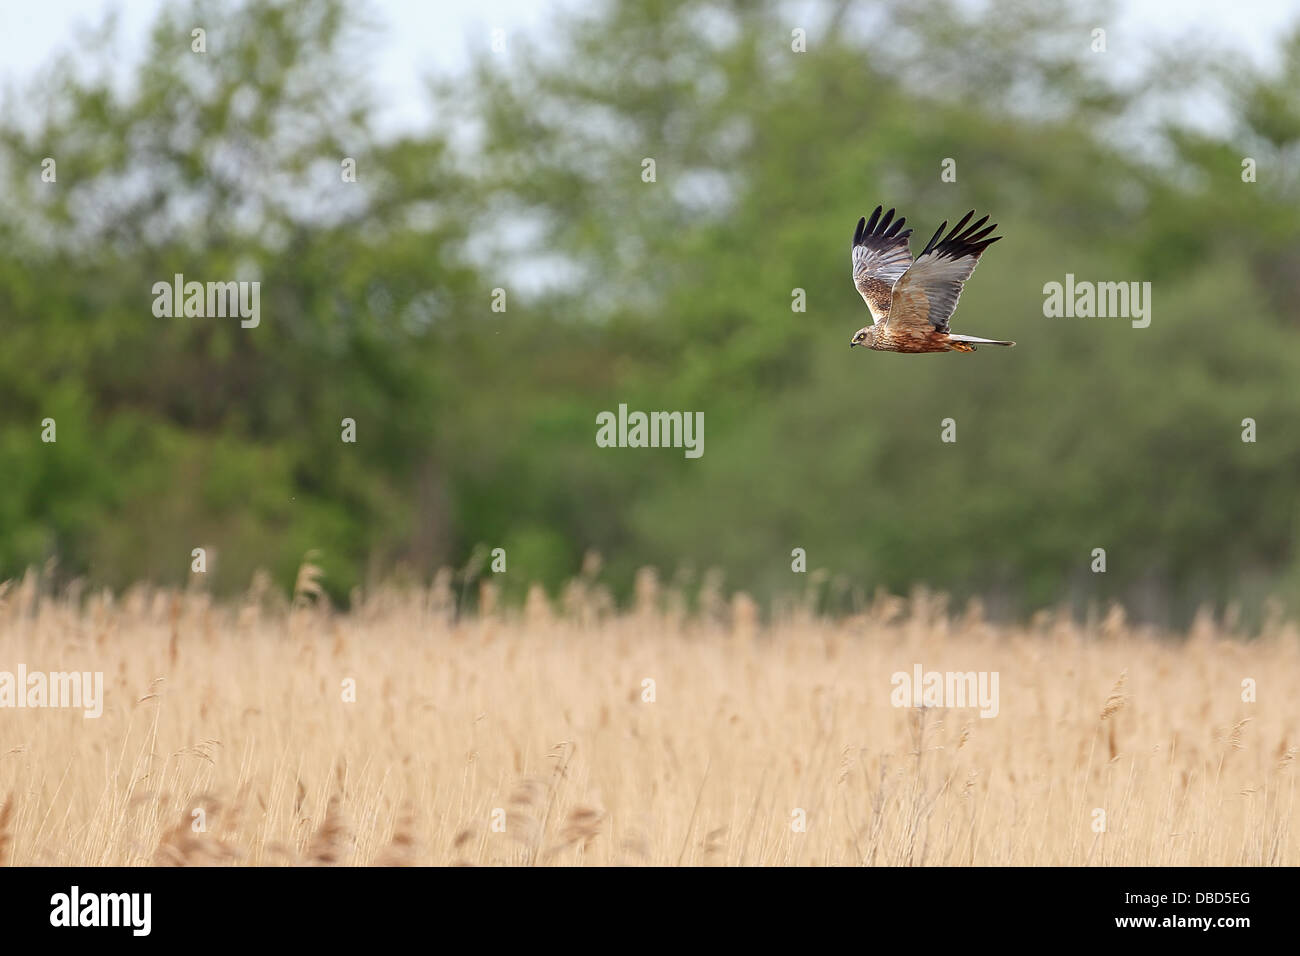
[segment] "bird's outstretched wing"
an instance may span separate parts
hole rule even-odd
[[[865,301],[873,317],[873,323],[880,323],[889,314],[892,287],[913,263],[907,238],[913,233],[911,229],[900,231],[906,218],[893,219],[895,210],[891,208],[882,218],[882,206],[877,206],[869,219],[862,217],[857,226],[852,245],[852,270],[855,286]]]
[[[894,286],[888,320],[890,328],[897,330],[909,329],[949,333],[949,317],[954,312],[965,281],[969,278],[985,249],[1001,237],[986,238],[996,227],[997,223],[981,229],[988,216],[981,218],[967,229],[966,225],[974,214],[972,209],[945,238],[940,238],[947,227],[946,221],[941,225],[920,255]]]

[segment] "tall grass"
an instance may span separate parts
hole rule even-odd
[[[45,594],[37,575],[0,587],[0,670],[104,671],[106,704],[99,720],[70,709],[0,709],[0,864],[473,865],[937,865],[1300,864],[1294,819],[1300,632],[1277,619],[1249,639],[1203,614],[1188,634],[1160,634],[1127,624],[1118,609],[1092,626],[1044,613],[1025,626],[994,626],[973,607],[954,617],[937,597],[879,598],[865,614],[832,621],[789,606],[764,625],[750,599],[707,594],[691,604],[643,573],[635,609],[617,613],[591,578],[575,582],[557,602],[535,590],[522,610],[498,609],[485,583],[477,615],[457,615],[458,587],[446,573],[430,586],[361,594],[347,616],[328,609],[309,570],[291,603],[260,583],[238,604],[139,586],[123,595]],[[890,676],[920,663],[928,671],[998,671],[1000,713],[984,719],[973,709],[892,707]],[[1243,702],[1244,680],[1256,681],[1258,702]]]

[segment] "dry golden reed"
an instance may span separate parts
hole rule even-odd
[[[305,564],[287,601],[260,576],[244,600],[223,605],[197,590],[178,593],[139,586],[123,594],[50,593],[37,573],[0,586],[0,671],[102,671],[105,695],[103,717],[87,720],[79,709],[0,709],[0,865],[1298,865],[1294,764],[1300,717],[1290,691],[1300,684],[1300,634],[1280,619],[1250,639],[1204,613],[1187,635],[1162,634],[1134,625],[1116,608],[1092,626],[1047,611],[1016,627],[988,622],[976,602],[954,615],[941,595],[879,596],[863,613],[840,621],[816,617],[799,601],[780,604],[770,621],[743,595],[724,599],[716,576],[692,600],[648,571],[638,574],[632,609],[617,613],[590,557],[581,577],[552,600],[538,587],[515,609],[463,576],[442,571],[430,587],[386,588],[358,595],[348,615],[330,609],[317,566]],[[975,709],[894,707],[891,676],[924,670],[999,673],[998,716],[983,719]],[[466,593],[485,599],[490,613],[458,612]]]

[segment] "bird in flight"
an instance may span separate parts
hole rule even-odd
[[[944,237],[947,221],[942,224],[914,262],[908,242],[912,229],[902,230],[905,218],[894,219],[894,208],[881,215],[883,206],[877,206],[870,218],[860,218],[852,243],[852,267],[854,283],[867,305],[874,322],[855,333],[850,344],[884,351],[909,352],[976,351],[976,345],[1012,346],[1016,343],[949,332],[949,323],[964,285],[987,247],[1002,237],[987,238],[997,224],[981,229],[988,215],[966,227],[974,213],[973,209]]]

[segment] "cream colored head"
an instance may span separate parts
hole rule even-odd
[[[862,328],[857,331],[852,338],[850,344],[851,347],[860,345],[869,347],[873,345],[875,340],[875,325],[870,325]]]

